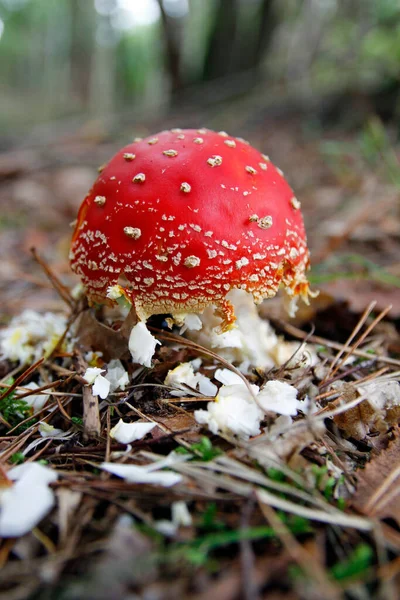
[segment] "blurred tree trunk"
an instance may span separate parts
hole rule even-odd
[[[71,70],[71,78],[72,96],[83,109],[88,107],[90,95],[90,76],[94,43],[94,30],[95,16],[94,7],[92,2],[82,2],[82,0],[70,0],[71,20],[71,48],[70,52]]]
[[[205,81],[222,77],[232,72],[232,51],[235,45],[235,39],[237,31],[238,11],[238,0],[219,0],[215,18],[212,29],[210,39],[205,58],[203,77]]]
[[[260,17],[259,28],[254,47],[253,60],[253,66],[259,66],[267,51],[270,44],[275,27],[278,25],[278,20],[274,10],[274,0],[262,0],[262,4],[260,12]]]
[[[259,66],[271,41],[272,35],[277,22],[273,9],[274,0],[254,0],[249,4],[244,0],[242,0],[241,11],[241,16],[239,20],[239,29],[235,51],[235,71],[241,71],[255,69]]]
[[[113,119],[116,106],[116,98],[118,91],[115,84],[116,80],[116,64],[117,56],[115,42],[113,38],[115,34],[109,18],[110,16],[96,15],[96,24],[97,30],[102,32],[103,40],[98,40],[98,43],[94,45],[93,50],[90,55],[89,80],[89,107],[91,115],[105,119]]]
[[[184,19],[172,18],[168,16],[164,8],[162,0],[158,0],[161,12],[164,36],[167,53],[167,66],[172,86],[172,91],[176,91],[182,88],[181,65],[181,53]]]
[[[258,67],[271,40],[277,21],[273,8],[275,0],[254,0],[250,3],[246,0],[220,0],[218,6],[209,44],[206,55],[204,71],[204,79],[209,80]]]

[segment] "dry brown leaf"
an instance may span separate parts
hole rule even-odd
[[[356,492],[353,498],[353,507],[370,517],[391,518],[395,520],[400,526],[400,441],[399,432],[397,432],[395,440],[375,458],[368,463],[364,470],[358,470],[357,475],[358,483]]]
[[[196,422],[192,414],[185,412],[178,412],[176,415],[157,417],[157,421],[166,427],[173,433],[179,434],[180,438],[191,444],[194,443],[199,442],[201,438],[200,432],[201,428]],[[178,433],[183,431],[185,433]]]
[[[128,346],[128,341],[126,337],[122,335],[120,331],[115,331],[97,320],[91,310],[85,310],[79,318],[77,325],[77,332],[79,344],[83,349],[87,350],[102,351],[103,357],[106,361],[112,358],[121,358],[126,355],[129,355]]]
[[[359,440],[363,440],[368,435],[372,433],[384,433],[391,427],[397,424],[400,419],[400,385],[395,381],[381,381],[375,382],[373,381],[357,390],[353,384],[339,382],[336,386],[341,390],[344,401],[348,403],[356,399],[358,394],[366,394],[367,398],[356,406],[342,413],[335,415],[334,420],[337,426],[341,428],[346,434]]]

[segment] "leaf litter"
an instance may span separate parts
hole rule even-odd
[[[199,571],[219,570],[228,561],[241,560],[244,539],[249,540],[253,558],[251,568],[274,547],[300,570],[298,576],[286,574],[288,581],[304,576],[327,597],[338,598],[342,590],[353,585],[353,577],[338,576],[344,568],[360,578],[376,558],[377,517],[398,520],[396,481],[398,476],[399,361],[389,356],[383,341],[373,335],[386,310],[371,319],[372,305],[365,311],[345,344],[317,345],[311,334],[306,342],[288,341],[259,316],[241,293],[237,331],[219,340],[213,316],[202,315],[203,329],[190,330],[190,319],[183,334],[160,327],[141,328],[126,344],[131,353],[112,358],[112,340],[95,347],[80,338],[78,312],[91,311],[76,299],[71,313],[40,315],[31,311],[17,317],[1,332],[1,349],[8,371],[1,381],[2,438],[0,444],[3,480],[0,498],[0,528],[3,539],[3,582],[12,589],[25,586],[15,580],[15,566],[24,560],[19,550],[23,541],[40,565],[39,572],[26,566],[26,577],[37,591],[43,585],[41,573],[47,561],[59,557],[62,572],[75,576],[80,572],[79,557],[86,556],[92,573],[98,573],[98,564],[113,564],[108,543],[92,546],[95,530],[111,543],[117,534],[143,541],[153,580],[166,581],[182,567],[196,580]],[[325,549],[317,570],[308,569],[308,546],[318,539]],[[356,571],[362,546],[367,538],[370,552],[363,568]],[[110,327],[119,320],[105,312],[94,319]],[[129,580],[129,588],[139,591],[147,584],[138,575]],[[248,522],[243,525],[240,517],[249,501],[253,506]],[[266,570],[262,585],[276,585],[273,572]],[[215,505],[214,518],[205,526],[201,517]],[[383,544],[393,553],[393,537],[384,534]],[[128,580],[114,576],[115,586],[125,588]],[[85,340],[98,338],[86,330]],[[181,594],[188,593],[182,581]]]

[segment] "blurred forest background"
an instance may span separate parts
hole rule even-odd
[[[392,316],[400,319],[400,176],[399,161],[400,59],[400,0],[0,0],[0,269],[0,288],[6,317],[28,305],[42,310],[54,308],[39,269],[35,270],[29,250],[34,245],[69,286],[75,283],[68,264],[69,225],[97,174],[97,168],[135,136],[144,136],[169,127],[207,127],[244,137],[280,166],[301,201],[312,254],[312,284],[361,311],[369,300],[378,300],[379,307],[393,303]]]
[[[3,147],[17,134],[43,131],[43,124],[63,119],[67,127],[88,119],[99,122],[102,129],[114,127],[123,120],[135,126],[156,115],[162,117],[178,106],[180,112],[195,105],[203,107],[255,92],[262,107],[288,107],[315,111],[315,127],[320,116],[337,117],[337,110],[354,125],[370,110],[390,119],[398,116],[400,49],[400,1],[394,0],[0,0],[0,117],[1,143]]]

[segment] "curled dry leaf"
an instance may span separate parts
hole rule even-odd
[[[353,506],[361,512],[371,517],[390,518],[394,519],[400,527],[400,439],[399,432],[397,431],[395,440],[384,450],[379,455],[371,460],[364,469],[357,472],[357,477],[358,483],[356,493],[353,499]]]
[[[358,388],[351,384],[339,382],[336,387],[340,387],[345,402],[349,402],[356,399],[359,394],[367,395],[367,398],[354,407],[334,417],[335,422],[347,435],[355,438],[361,440],[372,433],[378,432],[383,433],[387,431],[392,426],[397,424],[400,418],[400,384],[393,380],[391,381],[382,381],[372,382]]]
[[[102,352],[104,360],[114,359],[118,359],[129,355],[129,351],[127,345],[127,339],[120,330],[116,331],[110,327],[98,321],[91,310],[85,310],[77,320],[76,329],[79,345],[83,348],[89,350],[94,348]]]

